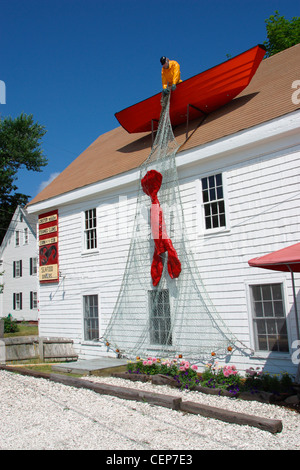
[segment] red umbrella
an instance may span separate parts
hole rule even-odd
[[[298,338],[299,340],[299,323],[297,307],[295,286],[294,279],[294,272],[300,272],[300,242],[266,255],[249,260],[248,263],[250,266],[273,270],[278,271],[290,272],[292,279],[293,292],[295,312]]]

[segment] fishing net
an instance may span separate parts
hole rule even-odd
[[[216,356],[228,354],[228,348],[233,349],[237,341],[215,309],[205,289],[198,269],[192,253],[189,249],[177,173],[175,158],[178,146],[173,133],[169,115],[170,94],[162,102],[162,109],[155,140],[150,155],[140,168],[140,185],[138,193],[133,233],[123,279],[116,304],[103,338],[112,347],[128,358],[139,356],[173,357],[179,354],[194,361],[207,361],[213,351]]]

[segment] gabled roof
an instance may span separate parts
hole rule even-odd
[[[33,214],[29,214],[24,207],[18,206],[17,207],[13,215],[8,228],[0,246],[0,258],[2,255],[2,253],[10,238],[10,237],[14,236],[14,233],[18,223],[20,220],[19,218],[21,214],[24,221],[36,239],[37,233],[36,227],[37,217]]]
[[[177,142],[181,146],[178,153],[200,146],[221,138],[255,126],[300,109],[300,104],[294,104],[292,100],[292,83],[299,78],[300,43],[267,59],[263,60],[251,82],[241,94],[225,106],[207,116],[205,120],[201,117],[191,122],[189,126],[189,136],[186,141],[186,125],[178,126],[174,131]],[[150,133],[140,134],[129,134],[121,126],[100,136],[80,155],[51,183],[32,200],[29,205],[34,204],[137,168],[145,161],[151,151],[152,137]]]

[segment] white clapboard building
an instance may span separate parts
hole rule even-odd
[[[18,206],[12,218],[0,248],[0,272],[3,272],[0,278],[0,284],[3,286],[0,294],[0,317],[6,317],[10,314],[14,320],[38,322],[38,280],[37,276],[38,264],[38,255],[36,233],[36,219],[34,215],[29,215],[24,208]]]
[[[296,372],[295,347],[298,338],[293,295],[290,274],[250,267],[248,260],[299,242],[300,213],[300,44],[263,61],[248,87],[233,101],[202,119],[196,119],[189,123],[187,136],[185,123],[173,130],[179,146],[176,159],[181,195],[190,245],[205,287],[215,308],[236,337],[249,347],[252,353],[233,356],[231,360],[241,371],[249,367],[264,367],[271,372]],[[127,260],[133,226],[139,181],[139,167],[149,155],[152,143],[152,134],[129,134],[121,126],[98,138],[27,206],[28,212],[42,218],[40,244],[43,248],[43,240],[53,236],[53,252],[43,251],[52,262],[40,266],[39,298],[40,302],[40,336],[72,337],[77,352],[81,358],[93,358],[114,353],[101,341],[119,293]],[[300,276],[295,275],[296,293],[300,285]]]

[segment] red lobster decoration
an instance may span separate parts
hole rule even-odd
[[[168,237],[162,210],[158,199],[157,194],[161,186],[162,180],[163,178],[161,174],[155,170],[149,170],[141,181],[142,188],[145,194],[147,194],[151,199],[152,203],[150,213],[151,227],[153,238],[155,243],[155,247],[151,269],[151,275],[154,287],[156,286],[160,281],[163,270],[163,262],[161,254],[167,252],[168,254],[168,258],[167,265],[169,274],[171,278],[178,278],[181,271],[181,265],[176,251],[173,246],[172,242]]]

